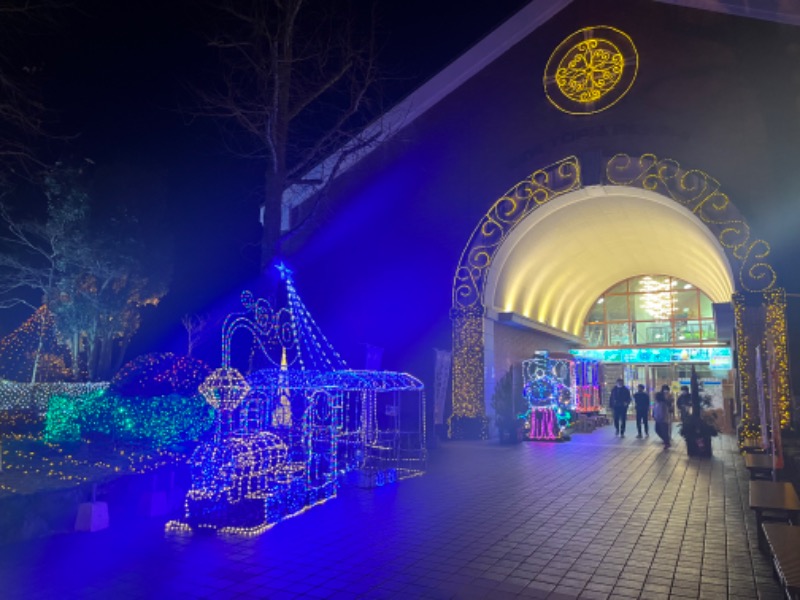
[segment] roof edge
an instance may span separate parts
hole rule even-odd
[[[354,152],[341,162],[337,176],[351,168],[367,156],[380,144],[390,139],[492,63],[574,1],[572,0],[532,0],[471,48],[415,90],[367,128],[361,137],[365,139],[376,139],[375,143],[359,152]],[[285,190],[283,198],[282,231],[290,230],[290,210],[316,194],[317,186],[295,185]],[[304,179],[318,181],[326,181],[341,153],[348,151],[346,146],[343,150],[334,154],[313,168]]]
[[[746,0],[655,0],[658,2],[713,12],[786,24],[800,26],[800,3],[786,1],[782,2],[770,2],[771,8],[757,7],[754,2]]]

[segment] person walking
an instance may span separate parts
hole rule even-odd
[[[627,411],[632,399],[630,391],[624,384],[623,378],[616,381],[616,385],[611,391],[609,404],[613,411],[614,424],[616,433],[614,434],[624,438],[627,416]]]
[[[663,443],[664,449],[668,449],[671,445],[670,416],[671,414],[669,393],[670,387],[665,384],[655,396],[655,403],[653,409],[653,414],[656,434],[660,437]]]
[[[642,424],[644,429],[645,437],[649,437],[649,431],[648,420],[650,409],[650,396],[645,390],[645,386],[640,383],[637,387],[637,391],[633,396],[636,413],[637,439],[642,439]]]

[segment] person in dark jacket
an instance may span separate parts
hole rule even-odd
[[[645,436],[649,438],[649,433],[648,418],[650,410],[650,396],[645,390],[645,385],[639,384],[636,392],[633,396],[636,412],[637,438],[642,439],[642,424],[644,427]]]
[[[671,426],[670,421],[672,410],[671,411],[670,387],[665,384],[655,396],[655,404],[653,410],[653,415],[655,423],[655,430],[657,434],[663,441],[664,449],[668,449],[671,445]]]
[[[616,385],[611,391],[609,404],[613,411],[614,424],[617,436],[624,437],[627,415],[627,411],[632,399],[630,391],[624,384],[624,382],[621,378],[616,381]]]
[[[681,392],[677,399],[676,403],[679,410],[680,414],[681,421],[685,420],[686,416],[687,416],[692,405],[692,398],[688,386],[681,386]]]

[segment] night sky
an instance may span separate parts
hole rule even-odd
[[[104,182],[105,203],[120,197],[132,198],[154,222],[146,235],[169,237],[175,266],[170,291],[158,308],[149,310],[127,356],[155,350],[183,350],[185,342],[180,316],[187,313],[211,313],[217,319],[242,288],[252,286],[257,275],[259,227],[257,222],[262,165],[230,154],[215,123],[191,118],[196,101],[191,89],[214,77],[215,53],[206,46],[204,33],[213,27],[200,3],[181,0],[80,1],[57,11],[50,26],[25,25],[21,42],[12,50],[17,66],[36,66],[36,81],[49,111],[49,130],[70,139],[47,144],[51,159],[91,160],[98,181]],[[384,103],[391,107],[526,4],[525,0],[497,0],[469,5],[451,0],[384,0],[377,2]],[[0,335],[18,325],[18,314],[7,313],[0,317]],[[218,345],[219,327],[209,327],[209,345]],[[362,1],[365,11],[373,2]]]

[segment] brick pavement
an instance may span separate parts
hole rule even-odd
[[[11,598],[358,598],[716,598],[781,598],[767,560],[758,552],[754,520],[747,504],[748,477],[731,437],[715,438],[713,460],[688,460],[680,437],[672,450],[663,451],[654,436],[644,440],[615,438],[610,426],[589,434],[576,434],[569,443],[527,443],[506,447],[492,443],[462,442],[445,444],[432,451],[428,475],[377,491],[346,489],[338,498],[253,539],[227,539],[210,536],[164,537],[159,521],[126,529],[112,519],[112,529],[99,533],[62,536],[0,547],[0,597]]]

